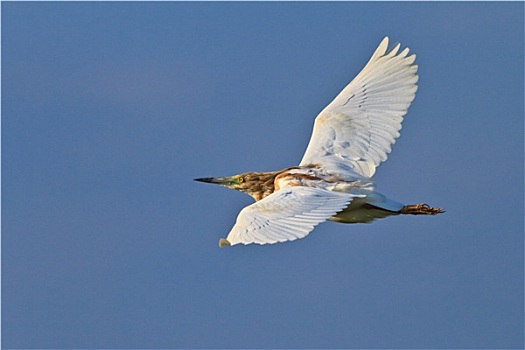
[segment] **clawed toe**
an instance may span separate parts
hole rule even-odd
[[[431,207],[427,204],[423,203],[419,204],[413,205],[407,205],[400,210],[401,215],[402,214],[423,215],[434,215],[445,212],[445,210],[441,208],[435,208]]]

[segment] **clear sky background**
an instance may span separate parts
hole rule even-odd
[[[523,248],[524,3],[342,3],[140,3],[2,2],[2,348],[523,348]],[[225,176],[247,171],[271,171],[298,164],[306,147],[315,116],[359,72],[385,34],[411,48],[420,67],[419,90],[389,160],[379,168],[374,178],[381,193],[407,204],[423,202],[448,209],[446,214],[434,217],[396,217],[360,225],[321,224],[304,240],[270,246],[238,246],[220,250],[218,240],[229,232],[240,209],[251,203],[251,198],[241,193],[192,181],[196,177]]]

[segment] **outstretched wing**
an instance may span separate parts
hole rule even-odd
[[[344,193],[328,191],[316,188],[299,186],[284,188],[253,204],[246,207],[239,213],[236,223],[227,237],[227,242],[221,241],[221,245],[249,244],[254,243],[263,244],[289,241],[304,237],[312,231],[315,226],[331,217],[346,207],[355,195]]]
[[[300,165],[320,164],[329,172],[348,177],[362,176],[368,178],[372,177],[377,166],[387,159],[387,155],[391,150],[391,146],[399,135],[402,120],[415,96],[417,88],[417,65],[414,65],[415,55],[408,56],[408,47],[399,53],[400,43],[387,51],[389,37],[385,37],[376,50],[367,64],[351,83],[318,115],[315,122],[312,136]]]

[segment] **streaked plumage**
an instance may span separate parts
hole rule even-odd
[[[374,175],[376,167],[385,160],[399,134],[402,120],[415,96],[418,78],[414,55],[408,56],[408,47],[399,53],[399,43],[387,51],[388,40],[387,36],[380,44],[365,67],[356,77],[316,118],[312,136],[302,160],[298,166],[272,172],[251,172],[224,178],[202,178],[197,181],[214,183],[247,193],[257,201],[241,211],[234,226],[226,239],[220,239],[220,246],[255,243],[262,244],[288,241],[305,237],[318,224],[326,220],[347,223],[369,222],[375,219],[400,214],[437,214],[444,211],[422,204],[406,206],[390,199],[374,190],[374,185],[370,178]]]

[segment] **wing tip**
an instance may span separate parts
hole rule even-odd
[[[385,54],[388,48],[389,42],[389,37],[387,36],[385,36],[378,46],[372,57],[376,56],[379,57]]]
[[[222,248],[222,247],[231,246],[231,244],[227,239],[223,238],[222,237],[219,241],[218,245]]]

